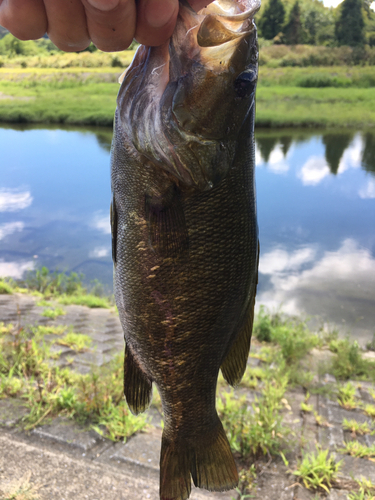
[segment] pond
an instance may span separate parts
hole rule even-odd
[[[371,340],[375,330],[375,133],[348,131],[258,131],[256,135],[256,170],[261,251],[259,283],[257,302],[273,309],[316,317],[319,322],[339,325],[341,331],[351,333],[363,343]],[[26,271],[42,265],[55,269],[84,273],[87,281],[97,279],[111,288],[112,279],[109,215],[110,189],[109,156],[111,133],[108,129],[67,129],[26,127],[22,128],[2,126],[0,130],[1,159],[0,180],[0,275],[21,278]]]

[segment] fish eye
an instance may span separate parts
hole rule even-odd
[[[248,69],[241,73],[236,79],[234,83],[234,87],[237,97],[242,98],[247,98],[251,96],[254,92],[257,79],[257,72],[251,69]]]

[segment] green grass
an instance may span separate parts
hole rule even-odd
[[[41,298],[35,305],[48,308],[41,315],[53,319],[66,313],[61,307],[56,307],[56,301],[63,305],[83,305],[92,308],[109,308],[113,307],[113,298],[104,295],[104,287],[95,279],[88,288],[84,287],[82,280],[85,276],[72,272],[70,274],[58,271],[52,272],[46,267],[42,267],[28,272],[25,281],[19,282],[9,279],[0,280],[0,294],[4,284],[4,293],[28,293]]]
[[[375,125],[375,66],[361,68],[354,67],[314,68],[261,68],[257,93],[257,103],[256,126],[261,127],[370,127]],[[3,95],[0,101],[0,121],[14,123],[44,123],[112,126],[117,94],[119,87],[116,81],[122,70],[114,68],[71,68],[66,69],[42,68],[4,68],[0,69],[0,91]]]
[[[63,309],[59,307],[55,307],[57,308],[49,308],[44,310],[42,314],[43,317],[46,317],[52,319],[56,319],[57,317],[62,316],[66,314],[66,311]]]
[[[64,305],[69,305],[73,304],[86,306],[92,308],[109,308],[113,306],[109,298],[105,297],[99,297],[95,295],[91,294],[75,294],[71,295],[63,295],[58,298],[59,302]]]
[[[57,340],[58,345],[68,346],[73,350],[77,352],[83,351],[89,348],[92,343],[92,339],[86,335],[73,332],[68,332],[64,337]]]
[[[331,126],[340,127],[370,127],[375,125],[375,93],[373,89],[352,88],[348,89],[338,88],[304,88],[281,86],[263,87],[259,85],[257,92],[257,104],[256,125],[263,127],[327,127]]]

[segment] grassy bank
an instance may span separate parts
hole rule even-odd
[[[332,126],[349,127],[371,127],[375,125],[375,67],[360,68],[339,66],[327,68],[277,68],[261,67],[257,96],[257,112],[256,125],[264,127],[328,127]],[[0,68],[0,121],[11,123],[45,123],[112,126],[118,88],[117,78],[123,70],[115,67],[91,68],[5,68]]]

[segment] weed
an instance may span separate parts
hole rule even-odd
[[[53,333],[62,334],[67,329],[63,327],[50,327],[40,326],[29,329],[15,328],[0,323],[0,397],[14,396],[21,397],[30,412],[21,420],[25,429],[31,429],[40,424],[48,416],[53,417],[60,414],[69,416],[81,422],[89,421],[112,439],[124,439],[134,432],[145,427],[146,419],[132,416],[125,407],[123,393],[123,363],[122,356],[118,356],[109,367],[101,368],[101,372],[93,371],[87,375],[77,374],[69,370],[50,366],[49,361],[51,357],[49,348],[44,339],[44,335]],[[87,347],[91,340],[86,336],[68,332],[63,340],[73,348]]]
[[[66,314],[66,311],[60,307],[55,307],[57,308],[49,308],[44,310],[42,314],[43,317],[46,317],[51,319],[55,319],[58,317]]]
[[[350,410],[356,408],[358,404],[354,398],[356,392],[356,388],[354,386],[350,381],[346,385],[339,388],[338,399],[339,404],[344,408]]]
[[[331,368],[330,370],[337,379],[343,380],[347,380],[354,377],[357,377],[365,379],[375,377],[375,363],[371,361],[363,359],[358,343],[356,341],[352,343],[347,339],[343,340],[332,341],[330,344],[330,349],[338,355],[333,359]]]
[[[66,331],[67,327],[63,325],[48,326],[40,325],[38,326],[33,328],[32,331],[38,336],[51,335],[49,334],[57,335],[61,335]]]
[[[256,479],[256,474],[255,465],[253,464],[247,469],[242,469],[239,473],[239,484],[237,488],[236,487],[236,492],[238,495],[237,499],[232,498],[232,500],[242,500],[253,497],[254,495],[250,493],[254,486],[254,483]]]
[[[310,396],[309,392],[307,392],[305,398],[304,402],[301,403],[300,408],[302,412],[310,413],[313,412],[313,405],[307,403],[309,402]]]
[[[44,299],[41,300],[36,303],[36,306],[43,307],[51,307],[51,302]]]
[[[13,481],[5,487],[1,493],[1,497],[5,500],[37,500],[40,498],[37,492],[43,486],[30,483],[31,476],[31,472],[25,474],[22,478]]]
[[[321,415],[319,414],[315,411],[314,414],[315,420],[317,425],[321,427],[329,427],[331,426],[327,420]]]
[[[310,333],[304,322],[288,318],[284,319],[280,314],[270,315],[265,308],[261,308],[254,326],[254,333],[258,340],[269,342],[274,342],[280,346],[282,355],[287,364],[295,363],[301,359],[314,347],[319,344],[320,340],[317,336]]]
[[[352,493],[348,496],[349,500],[375,500],[375,486],[372,482],[372,481],[363,477],[359,480],[355,480],[358,484],[359,490],[360,491]]]
[[[255,399],[254,405],[248,406],[244,397],[237,400],[232,391],[224,393],[218,401],[218,409],[231,446],[234,450],[239,452],[244,457],[255,457],[262,454],[275,455],[279,450],[282,442],[290,431],[282,423],[282,416],[280,412],[283,406],[282,400],[288,381],[287,375],[280,370],[276,373],[272,371],[265,383],[261,396]]]
[[[340,453],[344,453],[358,458],[375,459],[375,445],[368,447],[364,445],[357,441],[349,441],[345,443],[345,447],[339,450]]]
[[[368,343],[366,345],[367,350],[370,350],[375,351],[375,334],[374,332],[372,340]]]
[[[316,489],[321,488],[328,492],[332,482],[336,477],[339,470],[342,464],[342,461],[336,463],[332,457],[329,457],[329,450],[316,449],[316,452],[308,453],[305,454],[293,474],[300,478],[307,489]]]
[[[69,275],[65,273],[56,271],[52,273],[47,267],[44,267],[28,272],[25,281],[26,284],[29,289],[36,290],[47,296],[52,296],[65,293],[69,295],[83,291],[82,280],[83,276],[73,272]]]
[[[375,405],[367,404],[363,407],[364,412],[369,416],[373,418],[375,418]]]
[[[250,388],[254,389],[258,387],[259,381],[261,381],[265,379],[267,375],[266,376],[266,371],[264,368],[258,367],[247,367],[247,368],[243,377],[241,381],[241,385]]]
[[[79,352],[85,350],[91,346],[92,340],[89,336],[82,334],[72,332],[68,332],[64,337],[57,340],[58,344],[70,347],[73,351]]]
[[[0,335],[5,335],[9,334],[13,332],[14,328],[13,324],[5,324],[2,322],[0,322]]]
[[[100,434],[104,435],[113,441],[121,440],[125,442],[127,437],[139,431],[144,429],[147,423],[147,418],[145,415],[137,416],[132,415],[125,401],[123,400],[117,405],[110,404],[102,410],[98,419],[98,425],[93,428]],[[105,426],[106,430],[105,432],[98,426]]]
[[[354,437],[357,435],[362,435],[369,434],[374,432],[369,426],[368,422],[365,422],[361,423],[353,419],[349,420],[348,420],[344,418],[342,423],[344,431],[350,431]]]
[[[11,294],[13,293],[13,289],[11,285],[3,278],[0,278],[0,294]]]

